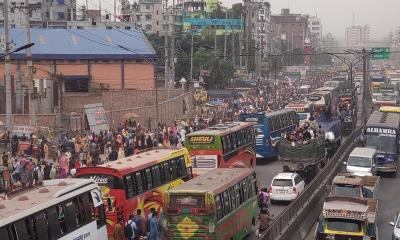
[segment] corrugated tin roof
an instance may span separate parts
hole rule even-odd
[[[143,33],[138,30],[132,30],[112,29],[108,30],[102,29],[39,29],[33,28],[31,31],[31,42],[36,43],[32,48],[33,59],[51,60],[64,59],[62,60],[81,59],[153,59],[157,58],[157,54]],[[10,41],[14,42],[17,47],[25,45],[25,36],[24,29],[10,29]],[[25,51],[12,54],[12,59],[25,59]],[[4,29],[0,29],[0,37],[4,38]]]

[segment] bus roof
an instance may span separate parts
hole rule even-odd
[[[371,115],[366,125],[368,127],[388,128],[398,129],[399,127],[400,122],[400,118],[399,114],[383,112],[374,111]]]
[[[77,169],[77,174],[82,173],[88,174],[87,170],[100,169],[107,169],[112,172],[117,171],[123,174],[127,171],[129,172],[133,170],[141,170],[138,168],[145,168],[162,160],[167,159],[173,154],[188,154],[187,148],[182,148],[180,149],[157,149],[151,150],[134,155],[113,161],[98,165],[94,167],[85,167]]]
[[[175,193],[175,194],[192,192],[193,193],[204,193],[208,192],[217,193],[221,191],[234,185],[238,181],[248,176],[254,172],[254,170],[249,168],[217,168],[197,177],[186,182],[174,188],[169,190],[170,193]]]
[[[400,107],[392,106],[384,106],[380,107],[379,111],[381,112],[396,113],[400,113]]]
[[[206,129],[205,129],[188,134],[187,137],[194,136],[214,135],[225,135],[243,128],[248,127],[253,125],[253,123],[249,122],[226,122],[224,123],[215,125]]]
[[[18,219],[29,215],[38,210],[49,207],[49,202],[54,201],[54,205],[57,201],[57,199],[74,191],[75,190],[81,190],[83,191],[86,186],[91,186],[91,188],[97,187],[93,180],[89,179],[67,178],[69,179],[60,179],[43,181],[42,185],[38,187],[37,186],[28,188],[17,192],[12,193],[7,196],[7,200],[0,201],[0,227],[5,225]],[[16,219],[11,219],[10,217],[14,218]]]
[[[292,109],[281,109],[283,110],[272,111],[274,112],[269,112],[264,115],[267,117],[273,117],[279,115],[280,115],[291,112],[296,112]]]

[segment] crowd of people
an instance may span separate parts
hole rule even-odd
[[[160,124],[152,131],[144,127],[133,119],[127,120],[119,125],[116,130],[106,130],[96,134],[82,131],[72,134],[68,134],[59,137],[59,139],[51,141],[43,136],[36,136],[34,133],[29,136],[23,135],[19,137],[13,136],[6,141],[6,145],[2,154],[2,165],[11,171],[11,181],[10,188],[15,189],[32,185],[43,180],[62,178],[74,175],[77,169],[83,166],[93,166],[109,161],[113,161],[156,147],[182,147],[186,134],[201,129],[208,127],[208,122],[201,119],[194,121],[178,122],[170,125]]]
[[[318,87],[323,86],[323,83],[327,80],[325,76],[309,78],[301,78],[296,80],[292,80],[288,78],[283,78],[276,81],[270,80],[259,82],[255,93],[244,96],[238,96],[236,100],[235,113],[234,113],[236,117],[243,113],[251,113],[261,111],[272,111],[282,109],[289,103],[293,101],[301,100],[304,96],[300,89],[301,86],[306,85],[312,83],[313,87]]]
[[[297,125],[295,129],[294,129],[290,132],[285,133],[285,139],[289,141],[294,145],[302,144],[306,144],[310,142],[313,139],[317,138],[321,136],[321,126],[317,126],[317,125],[313,116],[312,115],[309,119],[308,118],[304,124],[305,125]]]

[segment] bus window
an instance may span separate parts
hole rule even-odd
[[[44,212],[40,212],[34,216],[34,219],[37,236],[37,239],[43,240],[47,240],[49,239],[48,228],[48,221]]]
[[[17,239],[31,239],[31,236],[28,231],[27,220],[28,219],[23,219],[21,220],[20,220],[15,223],[14,224],[15,231]]]
[[[96,216],[97,225],[97,229],[101,228],[102,227],[106,224],[106,218],[105,214],[104,207],[105,206],[101,205],[97,207]]]
[[[1,228],[0,229],[0,236],[2,236],[2,239],[5,240],[10,240],[11,238],[10,239],[9,234],[6,226]]]
[[[161,178],[160,165],[157,165],[153,167],[154,178],[155,182],[155,187],[161,186]]]
[[[58,213],[57,212],[56,207],[52,207],[48,209],[47,208],[46,213],[49,226],[49,235],[50,239],[57,239],[61,237],[62,235],[61,227],[59,223]]]
[[[228,190],[224,191],[222,195],[223,197],[223,208],[224,216],[227,216],[230,212],[231,208],[230,210],[230,202],[229,195],[227,191]]]
[[[153,189],[153,183],[151,169],[149,168],[145,170],[146,181],[147,185],[146,183],[147,190],[149,190]]]
[[[217,219],[219,220],[223,218],[223,212],[220,194],[219,194],[215,197],[215,201],[217,213]]]
[[[234,185],[234,190],[235,196],[236,206],[240,206],[241,203],[240,198],[240,194],[239,185],[237,184]]]
[[[65,210],[61,204],[59,204],[56,208],[57,211],[58,221],[61,228],[62,234],[66,234],[68,230],[67,223],[65,217]]]
[[[163,184],[167,183],[171,181],[171,177],[170,172],[169,164],[170,163],[166,162],[164,163],[163,164],[163,174],[164,172],[163,176],[164,174]]]
[[[132,176],[131,174],[128,174],[124,176],[124,181],[126,188],[125,186],[126,192],[126,196],[128,199],[134,197],[135,194],[133,181]]]
[[[243,195],[243,202],[246,202],[248,198],[248,186],[247,181],[243,180],[245,181],[242,181]]]
[[[232,209],[236,209],[236,196],[234,187],[232,187],[229,189],[229,193],[231,202],[231,207]]]
[[[75,230],[78,226],[78,219],[77,208],[75,204],[72,200],[70,200],[65,203],[65,207],[67,215],[67,219],[70,232],[71,231]]]
[[[173,158],[170,162],[170,168],[171,180],[175,180],[177,177],[177,171],[176,160],[174,159]]]
[[[187,169],[185,165],[184,157],[182,156],[177,158],[177,165],[178,177],[182,177],[187,176]]]
[[[136,172],[135,175],[136,184],[137,190],[137,194],[139,194],[143,193],[144,189],[143,187],[143,183],[142,179],[141,172]]]

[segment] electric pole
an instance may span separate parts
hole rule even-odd
[[[243,17],[242,17],[243,15],[241,14],[241,19],[240,17],[241,25],[241,26],[239,34],[239,60],[240,70],[242,70],[243,66],[243,58],[242,54],[243,42],[242,38],[243,30]]]
[[[164,52],[165,54],[164,59],[165,63],[164,72],[164,82],[165,86],[164,86],[166,89],[169,88],[169,62],[168,43],[169,25],[168,4],[168,0],[165,1],[164,10],[165,27],[164,36]]]
[[[33,126],[37,126],[36,114],[35,103],[36,96],[33,93],[33,69],[32,56],[32,52],[31,48],[28,48],[24,51],[26,51],[26,57],[28,72],[27,78],[28,84],[28,95],[29,111],[30,125]],[[25,24],[26,30],[25,28],[26,40],[26,44],[32,43],[31,42],[30,21],[30,14],[29,1],[25,0],[25,10],[26,10],[25,14],[26,26]],[[73,10],[71,7],[71,13]],[[72,17],[72,13],[71,14]]]
[[[367,57],[365,48],[364,47],[362,51],[363,65],[363,98],[362,105],[363,109],[362,114],[362,126],[365,126],[366,122],[367,114],[367,103],[366,105],[367,97],[367,92],[369,88],[369,87],[367,84]]]
[[[194,40],[194,33],[192,29],[191,32],[191,55],[190,70],[190,80],[193,84],[193,56]]]
[[[227,48],[227,16],[228,12],[227,11],[229,10],[225,9],[225,20],[224,29],[225,27],[224,32],[224,58],[222,59],[226,60]]]
[[[12,97],[10,69],[10,58],[9,51],[10,53],[9,36],[9,27],[8,12],[9,8],[8,4],[8,0],[4,0],[4,17],[5,39],[5,55],[6,53],[5,60],[5,84],[6,106],[6,126],[8,131],[11,131],[13,123],[12,118]]]
[[[171,59],[170,63],[171,67],[171,70],[170,75],[171,73],[170,82],[170,88],[173,88],[175,81],[175,0],[173,0],[172,11],[172,15],[171,34],[171,43],[170,41],[171,47],[170,55]]]

